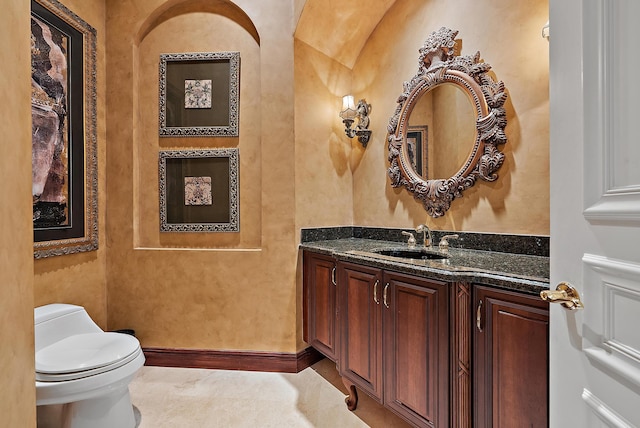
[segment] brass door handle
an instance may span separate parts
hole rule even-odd
[[[575,310],[585,308],[580,298],[578,291],[570,284],[566,282],[562,282],[557,285],[556,290],[545,290],[539,293],[542,300],[552,303],[561,303],[562,306],[570,310]]]

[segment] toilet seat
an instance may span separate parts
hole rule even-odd
[[[126,364],[135,359],[142,352],[137,339],[129,335],[118,333],[89,333],[70,336],[52,344],[36,352],[36,380],[46,382],[59,382],[73,380],[91,376],[113,370]]]

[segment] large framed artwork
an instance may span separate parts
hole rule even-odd
[[[239,232],[239,151],[236,147],[225,149],[197,150],[180,150],[160,151],[159,158],[160,228],[164,232]]]
[[[239,80],[240,58],[239,52],[216,52],[214,53],[192,53],[164,54],[160,55],[159,104],[159,133],[161,137],[180,136],[184,137],[199,136],[238,136],[239,105]]]
[[[32,158],[33,225],[34,229],[34,257],[39,258],[96,250],[98,246],[96,95],[96,30],[56,0],[31,0],[31,44]]]

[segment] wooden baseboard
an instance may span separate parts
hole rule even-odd
[[[146,359],[145,365],[150,366],[216,369],[296,373],[310,366],[324,357],[313,348],[309,347],[295,354],[288,353],[253,352],[249,351],[222,351],[195,349],[158,348],[142,348]]]

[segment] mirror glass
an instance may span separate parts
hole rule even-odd
[[[407,143],[406,148],[408,157],[416,173],[424,179],[444,179],[454,176],[466,162],[473,147],[476,137],[476,113],[473,105],[467,93],[460,87],[452,83],[442,83],[423,93],[415,104],[408,121]]]

